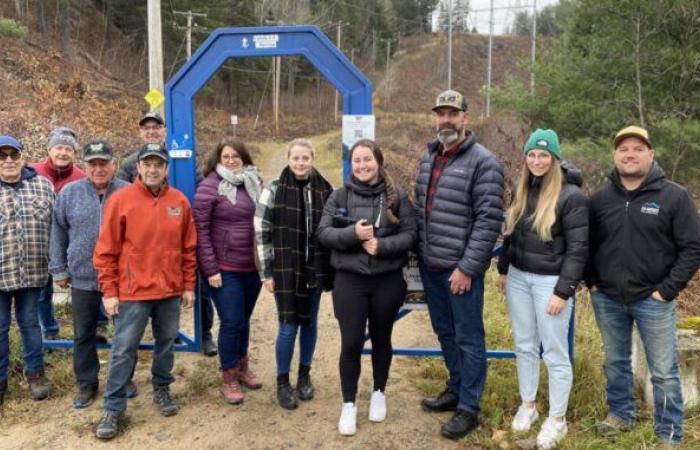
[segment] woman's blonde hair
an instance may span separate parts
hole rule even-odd
[[[552,157],[552,163],[548,171],[543,177],[537,204],[531,217],[532,223],[532,228],[538,235],[541,240],[546,242],[552,240],[551,229],[556,220],[556,207],[562,187],[562,180],[561,165],[558,159]],[[512,234],[516,226],[525,214],[530,187],[531,173],[525,163],[520,175],[512,204],[507,210],[506,225],[504,234],[507,236]]]
[[[296,138],[287,144],[286,149],[287,157],[289,158],[292,148],[296,146],[302,147],[308,149],[311,153],[312,159],[315,159],[315,149],[314,145],[310,140],[302,138]]]

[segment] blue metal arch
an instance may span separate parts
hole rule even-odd
[[[343,95],[343,114],[367,115],[372,113],[372,84],[336,46],[315,26],[293,26],[232,28],[216,29],[187,62],[165,86],[165,109],[168,134],[167,146],[173,156],[181,156],[181,158],[173,158],[170,165],[169,179],[171,184],[183,192],[192,202],[195,190],[196,145],[193,97],[218,70],[227,59],[245,57],[304,56]],[[179,153],[172,150],[186,150]]]

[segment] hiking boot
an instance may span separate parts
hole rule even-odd
[[[451,389],[447,388],[437,397],[423,399],[422,406],[425,411],[435,412],[456,411],[459,399],[456,393],[454,393]]]
[[[347,436],[351,436],[356,434],[356,423],[357,409],[355,403],[351,402],[344,402],[342,406],[341,414],[338,425],[338,430],[341,435]]]
[[[26,378],[28,382],[30,393],[31,398],[35,401],[39,401],[44,400],[49,397],[50,390],[49,386],[44,374],[43,369],[39,371],[34,373],[26,373]]]
[[[553,417],[548,417],[542,425],[539,433],[536,439],[538,449],[543,450],[548,450],[556,448],[557,444],[566,436],[568,430],[567,425],[565,420],[559,421],[552,418]]]
[[[1,408],[4,402],[4,397],[8,387],[8,383],[7,379],[0,381],[0,406]]]
[[[370,421],[375,422],[382,422],[385,420],[387,412],[386,403],[386,399],[385,394],[380,390],[378,389],[372,392],[370,400],[370,404],[368,417]]]
[[[441,430],[442,435],[451,439],[456,440],[460,439],[478,427],[478,422],[477,415],[463,410],[458,409],[452,417],[442,425]]]
[[[529,430],[534,422],[538,419],[539,415],[534,405],[531,407],[521,404],[514,418],[513,419],[511,427],[513,432],[524,432]]]
[[[621,432],[629,431],[631,428],[631,424],[627,423],[616,417],[610,414],[609,413],[604,421],[596,424],[593,427],[594,431],[599,435],[605,437],[612,437],[616,436]]]
[[[160,412],[164,417],[168,417],[177,414],[178,410],[177,405],[173,401],[170,394],[168,386],[159,386],[154,388],[154,395],[153,399],[154,403],[158,406]]]
[[[279,403],[281,407],[285,409],[290,410],[296,409],[298,405],[294,390],[291,386],[289,380],[289,374],[279,374],[277,378],[277,398]]]
[[[78,392],[74,398],[73,404],[76,409],[80,409],[85,408],[92,404],[96,396],[97,392],[97,386],[88,386],[84,387],[80,387]]]
[[[238,377],[239,378],[238,370],[234,367],[223,371],[222,376],[222,383],[221,392],[226,402],[230,404],[241,404],[244,400],[244,394],[241,389]]]
[[[126,392],[126,398],[128,399],[132,399],[138,396],[138,390],[137,386],[133,380],[132,378],[127,384],[125,388]]]
[[[262,387],[262,383],[258,376],[250,370],[248,354],[240,358],[238,365],[238,379],[240,383],[247,388],[253,390],[259,389]]]
[[[118,424],[120,415],[112,412],[105,412],[102,417],[96,429],[96,437],[100,439],[106,440],[114,438],[118,432]]]
[[[205,356],[209,357],[213,357],[217,355],[218,353],[217,346],[215,342],[211,339],[208,339],[203,341],[202,348],[202,352]]]
[[[313,399],[314,395],[315,388],[311,382],[310,375],[311,366],[301,365],[300,363],[296,391],[297,389],[298,398],[303,401],[307,401]]]

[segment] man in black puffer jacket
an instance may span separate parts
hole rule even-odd
[[[433,328],[439,339],[444,359],[449,371],[446,390],[436,398],[423,399],[423,408],[430,411],[456,411],[453,417],[441,427],[441,433],[449,438],[459,439],[478,426],[477,416],[486,378],[486,353],[483,322],[483,276],[490,263],[492,249],[500,233],[503,214],[503,172],[500,161],[478,142],[474,133],[466,130],[468,119],[466,99],[458,92],[449,90],[440,94],[433,109],[438,140],[428,144],[428,150],[421,159],[415,189],[418,237],[419,265]]]
[[[604,368],[607,380],[608,417],[595,428],[602,435],[613,435],[630,428],[636,417],[631,366],[631,327],[635,322],[644,345],[653,388],[654,404],[654,429],[659,440],[672,446],[679,445],[682,438],[683,404],[676,350],[676,325],[675,299],[700,267],[700,220],[696,206],[686,189],[666,179],[663,171],[654,161],[654,152],[646,130],[638,127],[627,127],[618,133],[614,141],[614,167],[609,182],[593,195],[590,206],[590,254],[587,279],[598,326],[602,335],[605,351]]]

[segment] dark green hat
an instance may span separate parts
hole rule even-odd
[[[558,135],[554,130],[548,129],[538,129],[532,133],[528,139],[524,147],[524,153],[527,154],[530,150],[539,149],[547,151],[558,160],[561,160],[561,153]]]

